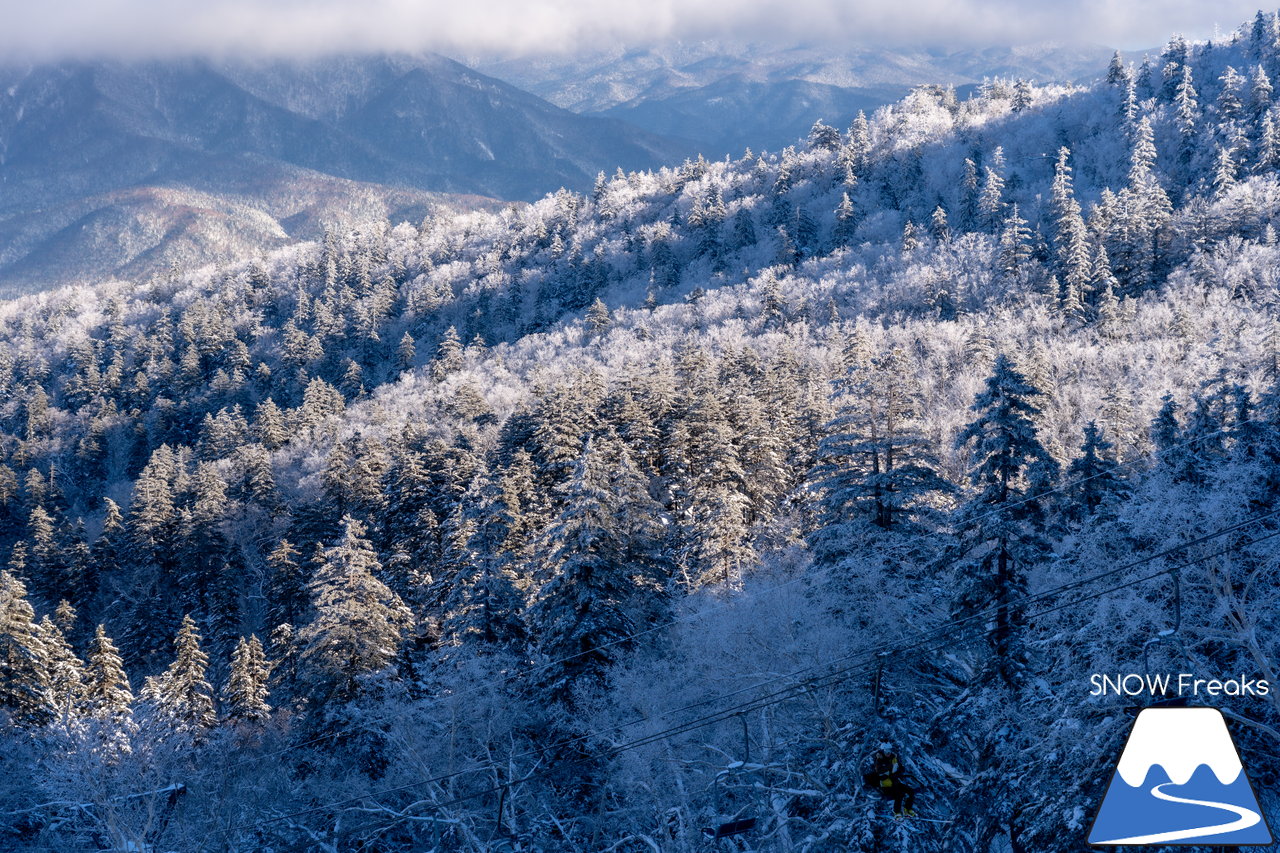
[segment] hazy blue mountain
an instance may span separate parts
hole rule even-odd
[[[857,112],[896,102],[912,87],[925,84],[953,84],[962,90],[995,76],[1025,78],[1041,82],[1082,82],[1095,79],[1105,68],[1112,49],[1096,45],[1040,45],[976,49],[865,48],[842,45],[779,47],[741,42],[709,41],[694,43],[671,42],[648,48],[511,59],[471,58],[468,63],[561,106],[585,114],[623,118],[653,132],[695,139],[709,157],[740,153],[744,147],[777,149],[803,136],[816,119],[844,127]]]
[[[601,114],[617,117],[654,131],[691,137],[700,141],[709,157],[740,153],[748,144],[756,149],[778,150],[803,136],[818,118],[838,126],[846,126],[859,110],[869,113],[881,105],[898,100],[909,91],[909,87],[890,85],[848,88],[800,80],[763,81],[751,79],[744,74],[732,74],[702,87],[675,90],[661,98],[640,98],[611,108]]]
[[[435,206],[473,207],[487,199],[530,200],[562,186],[584,190],[601,169],[641,169],[684,158],[692,148],[630,127],[617,119],[581,117],[441,56],[215,64],[200,60],[136,63],[75,63],[0,70],[0,287],[11,291],[112,274],[137,276],[171,263],[201,263],[316,235],[325,223],[406,218],[417,220]]]

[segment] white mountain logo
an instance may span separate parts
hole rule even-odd
[[[1089,836],[1090,845],[1270,845],[1273,840],[1222,714],[1215,708],[1147,708],[1138,715]]]

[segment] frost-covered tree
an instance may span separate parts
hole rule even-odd
[[[269,717],[271,708],[267,701],[269,692],[270,669],[261,643],[254,634],[248,638],[240,637],[231,659],[229,676],[223,691],[224,718],[231,722],[261,722]]]
[[[54,724],[65,728],[70,726],[79,713],[85,690],[84,677],[84,664],[76,655],[61,629],[46,615],[37,626],[38,635],[45,648],[48,677],[48,701],[52,711],[52,720]]]
[[[1182,76],[1177,88],[1174,99],[1176,120],[1177,126],[1184,139],[1184,152],[1190,140],[1197,132],[1200,113],[1198,95],[1193,83],[1192,71],[1189,66],[1184,66],[1182,70]]]
[[[599,335],[608,329],[612,321],[608,306],[598,297],[589,308],[586,317],[587,326],[593,333]]]
[[[1255,171],[1262,173],[1280,168],[1280,127],[1277,123],[1277,113],[1273,107],[1268,107],[1263,116],[1261,126],[1257,150]]]
[[[839,408],[816,449],[818,462],[808,475],[820,492],[817,523],[809,541],[819,564],[832,564],[859,550],[868,522],[886,531],[928,515],[930,496],[950,489],[937,473],[923,436],[919,433],[920,396],[903,351],[896,348],[872,360],[866,368],[854,371],[836,384]]]
[[[977,213],[980,221],[990,230],[995,230],[1003,220],[1004,204],[1003,200],[1004,180],[993,168],[989,167],[985,171],[985,177],[980,195],[977,202]]]
[[[1063,147],[1059,152],[1054,181],[1051,190],[1051,203],[1055,219],[1054,240],[1057,253],[1057,266],[1061,284],[1064,290],[1064,301],[1080,303],[1088,296],[1092,275],[1092,259],[1088,239],[1088,235],[1079,205],[1075,198],[1071,174],[1071,168],[1068,164],[1069,150]]]
[[[413,623],[412,614],[397,595],[377,578],[382,566],[365,535],[365,527],[349,516],[343,519],[341,537],[333,546],[323,550],[322,559],[307,587],[316,615],[299,633],[300,663],[316,686],[319,698],[349,699],[356,694],[361,677],[386,669],[398,655],[400,643]]]
[[[1220,114],[1230,120],[1239,120],[1243,114],[1243,91],[1245,80],[1234,67],[1228,65],[1219,79],[1220,88],[1217,104]]]
[[[209,659],[200,646],[201,638],[195,622],[190,615],[185,615],[174,641],[175,659],[160,676],[148,678],[140,697],[150,704],[160,725],[181,733],[195,734],[214,725],[217,719],[214,704],[213,689],[207,679]]]
[[[951,238],[951,231],[947,214],[945,210],[940,204],[934,211],[930,219],[930,232],[932,237],[936,240],[943,243],[949,242]]]
[[[1027,271],[1033,256],[1031,244],[1031,233],[1028,222],[1020,216],[1019,209],[1015,203],[1011,208],[1000,232],[998,262],[998,269],[1002,277],[1011,283],[1019,280]]]
[[[1250,80],[1250,87],[1248,99],[1248,106],[1249,112],[1254,120],[1260,118],[1272,105],[1274,89],[1271,79],[1263,65],[1255,65]]]
[[[1106,80],[1109,85],[1116,86],[1120,86],[1126,83],[1128,79],[1128,70],[1118,49],[1113,54],[1107,71]]]
[[[841,143],[841,138],[838,130],[825,124],[819,119],[812,127],[808,136],[808,144],[811,149],[828,151],[837,149]]]
[[[89,646],[85,671],[83,699],[84,713],[95,718],[120,720],[130,716],[133,702],[133,696],[119,651],[106,635],[104,626],[99,624]]]
[[[832,233],[832,242],[835,247],[845,247],[851,244],[854,236],[856,224],[854,208],[848,192],[844,192],[841,197],[841,201],[835,212],[835,223]]]
[[[456,643],[481,643],[493,647],[513,647],[527,636],[524,618],[524,596],[520,590],[517,572],[527,555],[522,539],[533,531],[522,531],[524,506],[528,501],[528,493],[514,479],[504,478],[500,483],[482,479],[474,489],[473,505],[459,506],[447,527],[449,542],[443,580],[447,584],[445,634]]]
[[[870,126],[864,111],[859,110],[848,131],[845,149],[847,159],[855,174],[859,174],[865,167],[871,153]]]
[[[590,440],[585,446],[564,493],[564,508],[547,534],[553,548],[548,557],[550,579],[538,593],[529,617],[541,654],[548,662],[540,678],[547,696],[559,702],[572,703],[578,687],[603,685],[607,670],[627,648],[626,641],[635,626],[637,587],[634,567],[627,562],[630,547],[624,531],[638,520],[623,515],[636,509],[619,502],[604,449]]]
[[[431,364],[431,374],[438,382],[450,375],[463,367],[463,352],[461,340],[455,326],[450,326],[441,337],[437,347],[436,355]]]
[[[1226,146],[1219,146],[1217,152],[1212,180],[1212,184],[1215,194],[1219,197],[1225,196],[1237,183],[1237,169],[1231,149]]]
[[[9,571],[0,571],[0,712],[8,723],[24,726],[44,724],[51,717],[49,655],[23,583]]]

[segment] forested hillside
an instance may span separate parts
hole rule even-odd
[[[1265,15],[1211,45],[1175,40],[1137,68],[1117,61],[1090,87],[1037,87],[1024,80],[993,80],[968,101],[928,86],[844,130],[821,125],[783,152],[605,177],[587,197],[561,191],[530,206],[341,234],[224,268],[174,272],[167,280],[58,291],[0,304],[0,769],[0,846],[9,850],[692,851],[709,848],[702,829],[753,816],[741,849],[773,851],[1079,851],[1129,725],[1125,698],[1089,696],[1092,672],[1166,671],[1276,679],[1280,497],[1280,175],[1280,24]],[[1280,692],[1266,697],[1220,697],[1266,810],[1275,813]],[[862,779],[877,745],[888,742],[918,780],[917,818],[899,821]]]

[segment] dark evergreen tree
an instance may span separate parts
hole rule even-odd
[[[52,602],[72,594],[68,560],[64,550],[63,537],[55,526],[55,520],[41,504],[32,509],[28,519],[28,568],[32,590],[37,593],[37,598]]]
[[[308,607],[306,584],[301,567],[297,560],[299,553],[287,539],[282,539],[267,557],[267,564],[271,572],[267,588],[268,607],[267,612],[267,623],[273,628],[281,624],[297,625],[301,623]]]
[[[997,356],[993,371],[971,409],[979,416],[956,436],[957,448],[973,444],[974,463],[970,479],[976,491],[955,513],[953,522],[959,545],[955,610],[961,616],[996,607],[985,634],[990,650],[990,666],[1009,687],[1019,687],[1027,676],[1027,657],[1018,632],[1024,620],[1020,606],[1012,603],[1026,594],[1028,569],[1044,554],[1039,497],[1056,478],[1058,465],[1039,442],[1033,419],[1040,411],[1031,401],[1042,394],[1002,354]]]
[[[1103,437],[1102,429],[1093,421],[1089,421],[1084,428],[1083,442],[1079,456],[1071,462],[1065,473],[1065,485],[1062,492],[1063,515],[1070,521],[1078,522],[1088,518],[1108,517],[1113,513],[1114,507],[1128,492],[1128,485],[1118,473],[1113,445]]]
[[[227,507],[227,486],[213,463],[202,463],[198,465],[193,482],[194,492],[191,507],[181,514],[178,587],[183,608],[190,612],[211,613],[213,587],[231,560],[231,547],[222,531],[222,525]]]
[[[745,208],[740,208],[733,218],[728,247],[733,252],[754,245],[758,241],[751,213]]]

